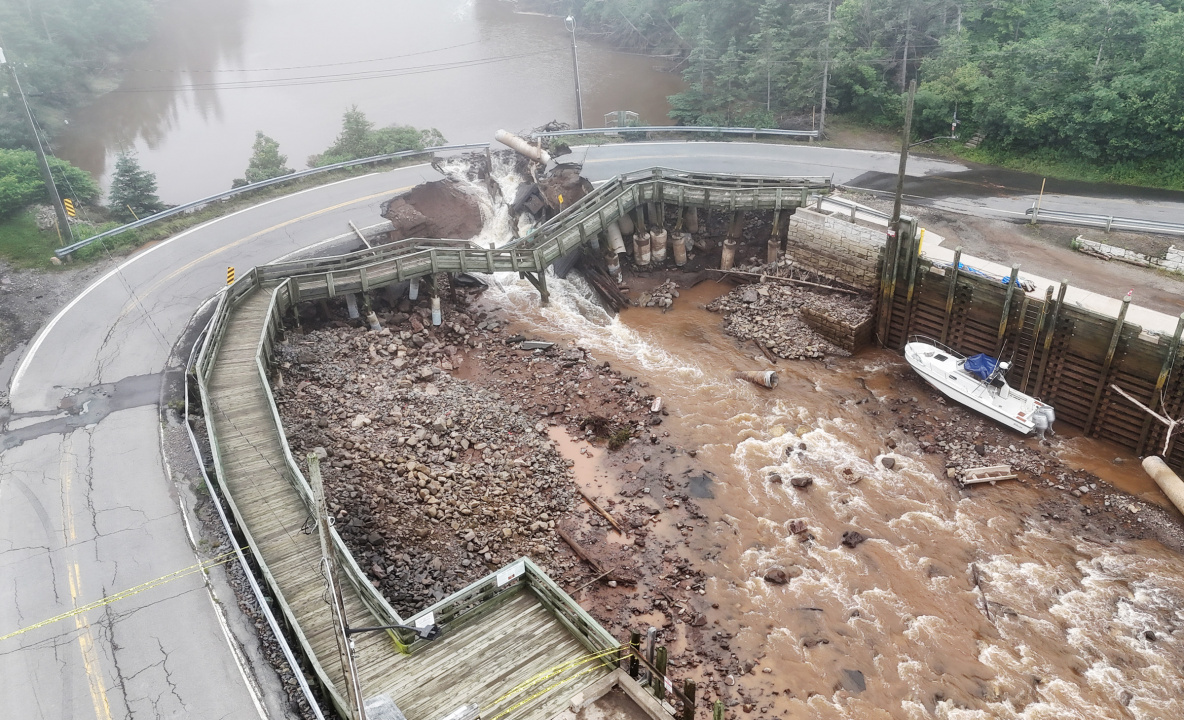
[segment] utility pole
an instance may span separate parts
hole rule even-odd
[[[576,42],[576,23],[573,15],[568,15],[565,19],[565,24],[571,35],[571,44],[575,84],[577,111],[577,124],[579,129],[584,129],[584,124],[582,104],[582,96],[578,63],[577,47]]]
[[[366,716],[360,680],[353,657],[344,603],[340,590],[336,557],[331,540],[322,479],[319,466],[319,458],[311,452],[307,457],[310,484],[313,494],[313,502],[322,558],[330,593],[330,601],[334,622],[334,633],[338,646],[344,681],[347,686],[348,699],[352,717],[348,720],[366,720]]]
[[[902,134],[902,141],[891,226],[899,239],[899,227],[902,202],[903,188],[911,137],[911,127],[916,89],[916,79],[909,81],[904,123]]]
[[[821,139],[825,133],[825,126],[827,106],[827,102],[830,58],[829,51],[829,36],[832,19],[833,5],[833,0],[828,0],[826,31],[826,35],[824,47],[824,59],[823,76],[821,100],[821,107],[818,128],[818,138]]]
[[[57,218],[59,229],[64,227],[72,242],[73,238],[67,215],[58,192],[51,173],[29,104],[21,86],[14,65],[6,61],[2,49],[0,49],[0,64],[7,65],[15,86],[22,100],[31,133],[35,143],[35,150],[45,185],[50,196]]]

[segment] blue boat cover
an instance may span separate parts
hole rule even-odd
[[[995,370],[998,364],[998,359],[980,353],[967,358],[963,366],[965,370],[983,381],[987,380]]]

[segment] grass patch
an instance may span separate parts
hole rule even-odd
[[[56,230],[41,231],[37,228],[35,214],[31,211],[22,211],[0,222],[0,256],[17,268],[47,268],[52,267],[50,260],[55,249],[59,247],[59,238]]]
[[[581,428],[591,430],[594,438],[605,443],[609,450],[617,450],[627,444],[632,437],[632,428],[627,425],[617,425],[607,418],[599,415],[592,415],[584,418],[581,424]]]
[[[115,254],[127,253],[148,243],[160,241],[198,225],[267,200],[362,175],[423,163],[425,159],[421,156],[332,171],[248,192],[130,231],[99,241],[73,253],[74,260],[85,262]],[[50,257],[59,246],[56,231],[40,232],[36,228],[32,213],[22,213],[0,224],[0,257],[22,268],[52,268]],[[122,225],[116,221],[97,225],[76,225],[72,228],[77,241]]]
[[[962,141],[941,141],[930,145],[929,153],[1033,174],[1049,178],[1172,190],[1184,190],[1184,162],[1151,161],[1136,163],[1098,164],[1083,159],[1066,157],[1053,151],[1022,152],[990,148],[966,148]]]

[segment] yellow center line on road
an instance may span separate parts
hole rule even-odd
[[[413,186],[404,186],[344,202],[309,213],[299,217],[293,218],[224,245],[203,255],[176,269],[163,278],[152,284],[148,289],[138,296],[134,294],[131,300],[123,307],[116,322],[123,319],[132,309],[139,306],[146,315],[148,311],[142,307],[142,301],[170,281],[200,263],[261,236],[299,222],[348,206],[368,202],[376,198],[403,192],[409,189]]]
[[[106,693],[102,669],[90,625],[84,615],[79,614],[75,616],[75,628],[79,631],[78,640],[87,678],[95,714],[97,720],[112,720],[109,703]],[[74,553],[74,543],[77,537],[70,497],[72,478],[72,455],[66,452],[62,452],[59,464],[59,471],[62,487],[62,509],[66,539],[69,587],[73,608],[78,609],[78,599],[82,592],[81,579],[81,570]]]

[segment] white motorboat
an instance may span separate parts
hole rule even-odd
[[[1051,428],[1055,415],[1052,407],[1008,386],[1004,378],[1009,365],[985,354],[975,355],[967,358],[931,339],[913,336],[905,347],[905,359],[930,385],[949,398],[1026,435],[1037,429],[1043,437],[1043,430]]]

